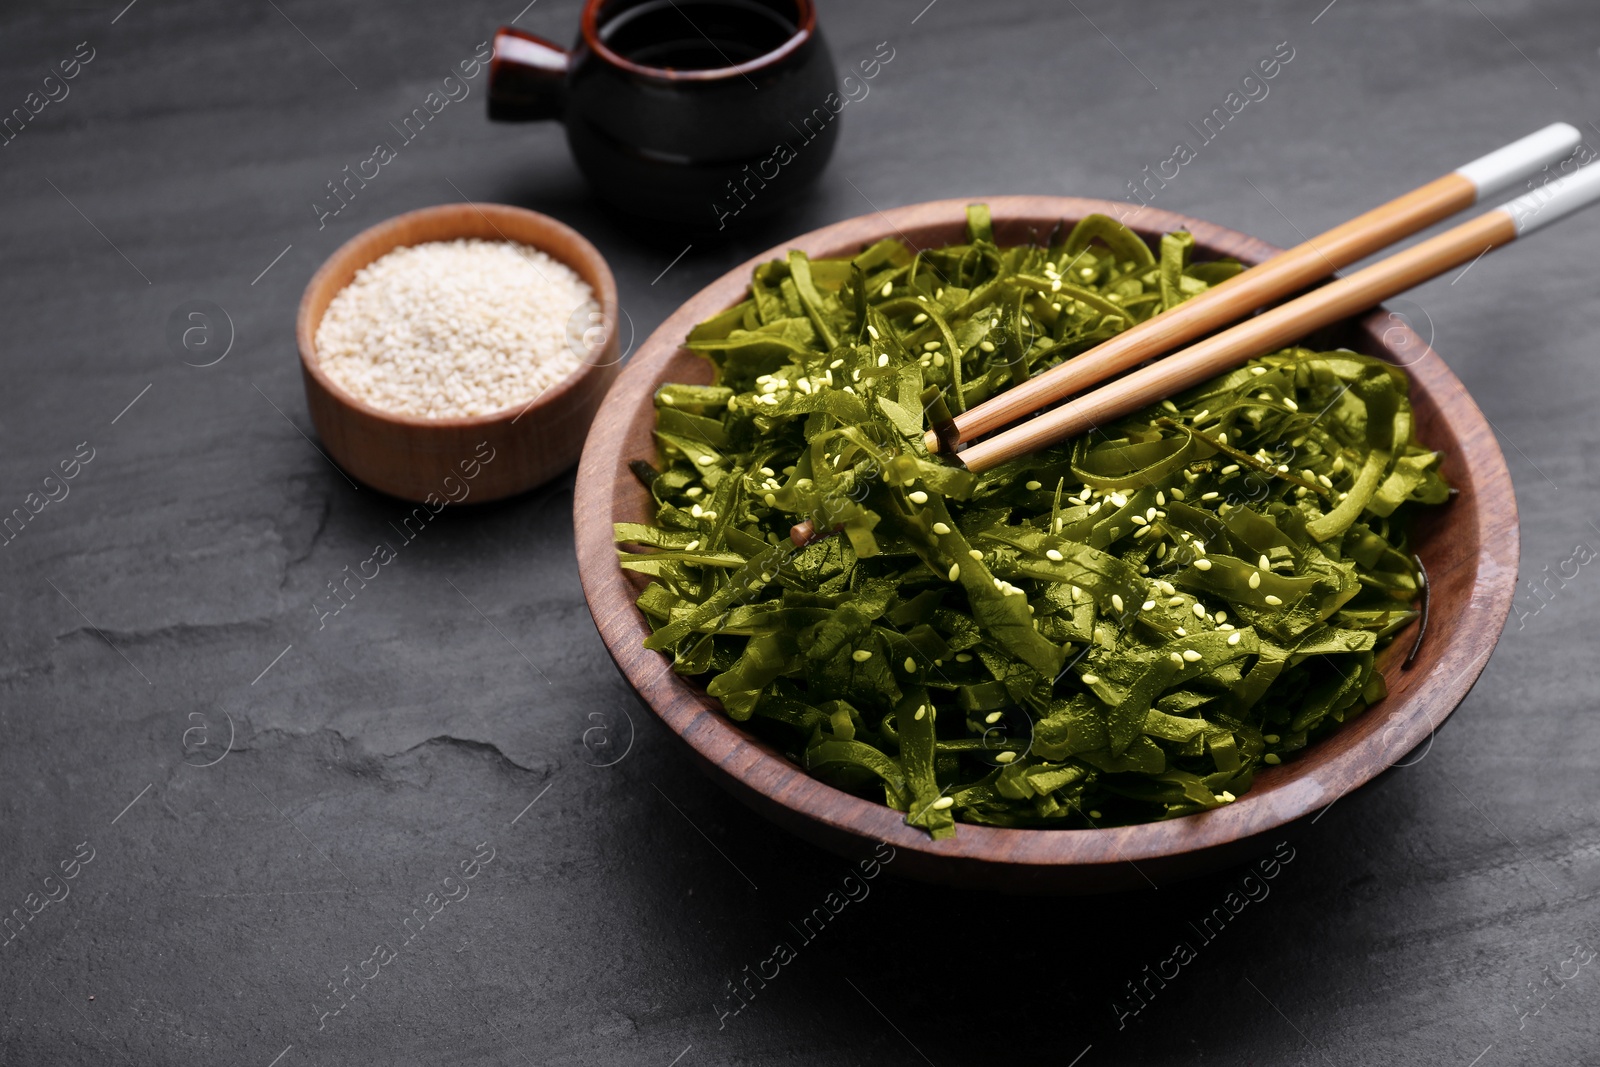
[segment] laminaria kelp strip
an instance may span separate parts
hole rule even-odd
[[[637,601],[654,631],[646,642],[799,764],[838,787],[879,797],[937,838],[954,833],[954,823],[1071,828],[1140,822],[1200,812],[1236,799],[1262,764],[1274,765],[1385,695],[1373,657],[1413,617],[1419,577],[1404,538],[1408,511],[1447,499],[1435,454],[1417,444],[1403,371],[1352,351],[1279,351],[1076,441],[975,475],[924,450],[925,429],[1237,273],[1237,262],[1194,262],[1188,233],[1167,234],[1154,254],[1137,235],[1101,215],[1033,246],[998,248],[984,207],[971,208],[967,243],[915,253],[888,239],[849,259],[810,259],[798,252],[755,269],[748,300],[695,328],[687,343],[715,365],[713,386],[664,385],[656,396],[660,466],[634,465],[658,503],[654,524],[617,524],[621,566],[654,578]],[[837,533],[796,549],[789,533],[801,521]]]

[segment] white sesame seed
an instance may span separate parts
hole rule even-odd
[[[934,522],[932,529],[935,534],[946,535],[951,532],[951,528],[946,524],[942,522]]]
[[[1240,469],[1238,464],[1229,464],[1221,469],[1220,473],[1224,475],[1235,473]]]
[[[960,577],[960,567],[958,563],[951,565],[948,574],[948,580],[952,582],[957,581]]]
[[[1053,561],[1063,561],[1065,556],[1057,549],[1052,548],[1046,550],[1045,554],[1047,558]]]
[[[689,542],[685,547],[685,551],[696,551],[700,546],[701,542],[698,538]]]
[[[1096,675],[1092,673],[1084,673],[1081,677],[1082,682],[1087,685],[1094,685],[1100,683],[1100,678]]]
[[[937,810],[946,810],[953,806],[954,802],[953,798],[948,796],[942,796],[933,802],[931,807]]]
[[[984,720],[986,724],[993,724],[999,721],[1003,718],[1003,712],[995,711],[986,716]]]
[[[886,353],[881,353],[878,358],[877,362],[877,366],[881,368],[888,366],[890,356]]]
[[[920,325],[928,321],[928,317],[926,313],[918,313],[912,320],[913,325]]]
[[[1116,611],[1121,612],[1124,607],[1124,603],[1120,594],[1112,594],[1111,601],[1113,606]]]
[[[880,296],[886,298],[890,296],[892,291],[892,282],[886,281],[880,290]]]
[[[859,649],[852,652],[852,659],[857,663],[865,662],[872,657],[872,652],[864,649]]]
[[[595,326],[601,318],[590,287],[569,267],[535,248],[511,242],[475,239],[426,243],[398,248],[368,265],[330,302],[316,333],[316,353],[322,369],[345,391],[384,410],[431,419],[489,414],[532,399],[600,353],[588,334],[604,337]]]
[[[1169,654],[1169,658],[1175,663],[1182,667],[1184,661],[1183,655],[1175,651]]]
[[[1206,614],[1204,607],[1200,602],[1196,601],[1193,605],[1193,613],[1200,618],[1204,618]]]
[[[1242,634],[1237,631],[1232,631],[1227,639],[1227,644],[1232,645],[1237,645],[1240,641]]]
[[[904,670],[908,673],[913,673],[916,669],[916,663],[913,657],[908,656],[904,662]]]
[[[1183,650],[1182,657],[1186,662],[1199,662],[1202,658],[1201,654],[1193,649]]]
[[[1271,606],[1279,606],[1283,603],[1282,599],[1275,595],[1269,594],[1264,597],[1266,603]]]
[[[983,560],[983,555],[981,551],[977,549],[970,549],[967,554],[972,558],[979,561]]]
[[[1042,483],[1036,480],[1030,480],[1024,483],[1025,490],[1036,491],[1042,488]]]
[[[1261,583],[1261,575],[1259,571],[1253,571],[1248,580],[1248,584],[1251,589],[1258,589]]]
[[[1006,750],[996,754],[995,758],[997,763],[1008,764],[1012,762],[1016,759],[1016,753],[1012,751]]]
[[[917,722],[923,719],[926,713],[926,705],[919,705],[916,709],[913,717]]]
[[[1203,501],[1216,500],[1220,494],[1214,491],[1210,491],[1202,494],[1200,498]]]
[[[1195,568],[1202,571],[1207,571],[1211,569],[1212,565],[1211,560],[1204,558],[1199,558],[1194,561]]]
[[[915,490],[908,494],[908,499],[917,504],[926,504],[928,500],[928,495],[925,491],[919,490]]]

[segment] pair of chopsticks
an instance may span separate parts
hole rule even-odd
[[[1413,247],[1253,317],[1237,320],[1451,215],[1510,188],[1569,155],[1582,139],[1578,129],[1557,122],[1257,265],[1069,360],[976,406],[926,436],[928,449],[936,452],[970,440],[1077,394],[1074,399],[955,453],[967,468],[977,473],[1087,431],[1145,407],[1378,303],[1600,200],[1600,166],[1582,168]],[[1165,353],[1158,361],[1085,393],[1108,378]],[[1235,321],[1233,326],[1179,351],[1173,349]]]

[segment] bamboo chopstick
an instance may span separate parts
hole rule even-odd
[[[1600,166],[1589,166],[1366,268],[1263,313],[965,449],[956,457],[969,469],[978,473],[1153,404],[1263,353],[1278,349],[1313,331],[1370,308],[1384,300],[1600,200]]]
[[[1579,131],[1567,123],[1554,123],[1265,261],[1067,361],[954,417],[953,442],[964,442],[1037,411],[1120,372],[1239,319],[1258,308],[1290,294],[1478,202],[1509,189],[1524,178],[1566,157],[1582,139]],[[938,452],[944,443],[930,430],[925,439],[929,451]]]

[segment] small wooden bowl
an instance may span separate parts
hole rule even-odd
[[[528,491],[566,471],[578,459],[582,439],[618,370],[617,297],[614,277],[599,251],[575,230],[550,217],[518,207],[485,203],[458,203],[431,207],[400,215],[361,232],[336,250],[311,279],[300,303],[296,330],[307,400],[313,424],[332,459],[354,479],[386,493],[409,501],[456,499],[456,486],[467,485],[466,499],[481,503]],[[367,265],[398,247],[466,238],[513,241],[536,247],[574,269],[592,288],[607,335],[605,344],[573,373],[532,401],[486,415],[430,419],[383,410],[350,395],[321,370],[315,346],[316,332],[330,301]],[[462,477],[476,466],[477,472],[468,483]]]
[[[895,871],[925,880],[1013,892],[1098,892],[1156,885],[1249,859],[1285,836],[1293,824],[1369,781],[1422,744],[1467,694],[1492,652],[1512,601],[1519,554],[1517,513],[1509,475],[1492,430],[1457,378],[1417,335],[1381,308],[1317,343],[1345,346],[1403,364],[1411,377],[1417,435],[1443,454],[1443,473],[1460,492],[1454,501],[1419,518],[1413,542],[1432,580],[1430,632],[1410,670],[1401,667],[1416,630],[1403,631],[1379,660],[1390,695],[1339,730],[1277,767],[1262,768],[1247,794],[1223,808],[1174,820],[1098,830],[1001,829],[958,823],[955,837],[937,842],[904,823],[902,813],[823,784],[729,719],[697,683],[672,673],[668,659],[641,646],[650,629],[634,603],[644,580],[620,570],[613,543],[612,521],[650,521],[650,498],[626,465],[633,458],[655,461],[653,392],[664,382],[708,382],[710,366],[680,345],[690,327],[744,299],[752,267],[796,247],[813,256],[846,256],[887,235],[927,248],[964,240],[966,200],[945,200],[855,218],[802,236],[730,271],[679,308],[639,349],[606,401],[614,417],[592,428],[578,471],[575,517],[580,576],[598,630],[628,683],[657,716],[686,742],[712,777],[753,809],[816,844],[850,857],[865,855],[881,840],[897,848]],[[1114,215],[1125,204],[1059,197],[996,197],[988,200],[999,244],[1018,245],[1096,212]],[[1259,240],[1195,219],[1147,208],[1131,222],[1147,240],[1179,228],[1193,233],[1204,259],[1230,255],[1253,265],[1278,251]]]

